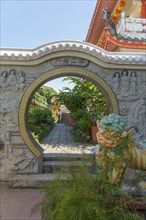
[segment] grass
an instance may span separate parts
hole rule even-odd
[[[47,186],[43,190],[44,194],[44,198],[41,203],[36,204],[33,210],[33,213],[40,212],[43,220],[132,220],[141,220],[144,218],[135,212],[129,211],[128,206],[129,203],[132,202],[132,198],[124,193],[121,189],[120,184],[111,184],[108,177],[107,172],[102,173],[100,169],[97,169],[99,172],[92,174],[87,166],[86,161],[83,161],[81,166],[77,173],[74,169],[70,169],[69,176],[63,181],[60,174],[56,174],[56,178],[53,182],[49,182]]]

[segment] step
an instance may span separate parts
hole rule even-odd
[[[86,159],[84,160],[91,159],[93,158],[93,154],[88,154],[72,153],[45,153],[43,157],[43,160],[46,161],[61,161],[68,160],[66,161],[70,160],[68,161],[77,160],[81,160]]]
[[[44,161],[43,164],[43,173],[51,173],[58,172],[62,173],[63,172],[67,172],[71,169],[75,170],[77,171],[82,165],[83,167],[83,165],[82,161],[75,160],[73,161]],[[92,166],[91,162],[87,162],[86,164],[90,169]]]
[[[10,188],[40,188],[44,187],[50,182],[51,182],[56,179],[56,174],[50,173],[46,173],[44,174],[17,174],[9,179],[8,182],[9,189]],[[60,174],[61,181],[63,181],[67,179],[69,175],[64,173]]]

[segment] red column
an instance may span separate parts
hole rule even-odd
[[[141,0],[142,5],[141,8],[141,18],[146,18],[146,0]]]

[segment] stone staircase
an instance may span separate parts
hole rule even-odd
[[[74,171],[78,172],[80,168],[84,165],[88,167],[91,172],[94,172],[95,169],[93,155],[88,153],[84,154],[80,153],[46,153],[44,154],[43,163],[43,173],[41,174],[18,174],[13,176],[9,179],[8,184],[10,188],[41,188],[47,185],[47,184],[55,179],[57,172],[60,176],[62,180],[64,180],[70,175],[70,171]]]
[[[79,170],[80,167],[84,165],[83,164],[87,165],[88,168],[92,170],[93,164],[93,157],[91,154],[71,153],[46,153],[45,155],[44,153],[43,164],[43,173],[57,173],[55,172],[63,173],[67,173],[71,170],[75,170],[75,171]]]

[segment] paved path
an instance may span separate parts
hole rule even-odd
[[[93,145],[89,144],[90,143],[83,144],[79,142],[75,142],[72,135],[72,126],[68,126],[64,124],[58,123],[56,123],[54,128],[50,134],[43,140],[41,145],[44,150],[44,153],[83,153],[81,152],[87,153],[85,152],[90,153]]]

